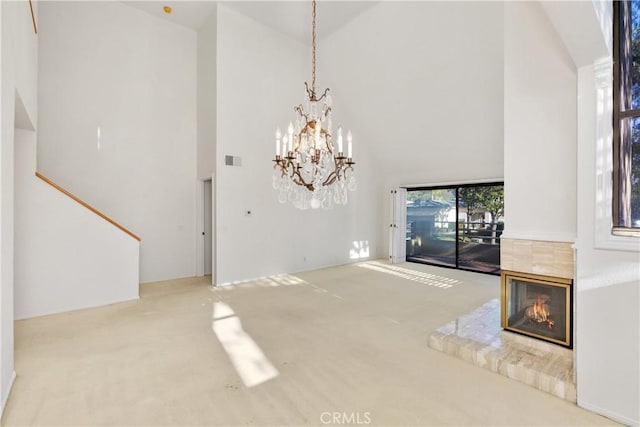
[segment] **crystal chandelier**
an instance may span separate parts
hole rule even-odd
[[[296,117],[295,123],[289,123],[286,134],[282,135],[279,128],[276,132],[276,150],[274,162],[273,188],[279,191],[278,199],[280,203],[290,202],[298,209],[318,208],[329,209],[336,205],[343,205],[347,203],[347,190],[354,191],[356,187],[352,154],[352,135],[350,130],[347,134],[347,152],[344,156],[342,128],[337,129],[337,146],[333,143],[331,114],[332,101],[327,88],[318,98],[316,91],[316,0],[313,0],[312,19],[312,75],[311,88],[305,81],[306,97],[305,103],[295,107]]]

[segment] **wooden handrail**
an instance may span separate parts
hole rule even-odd
[[[40,179],[53,187],[72,199],[92,212],[108,222],[112,224],[118,228],[138,241],[142,240],[136,235],[118,223],[87,203],[71,193],[67,190],[51,180],[40,173],[36,171],[35,175]]]

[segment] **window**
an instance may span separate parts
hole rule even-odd
[[[613,134],[613,229],[615,234],[640,235],[640,0],[614,1],[613,38],[614,43]]]
[[[406,257],[407,261],[424,263],[495,274],[500,274],[500,239],[504,226],[504,188],[502,183],[480,184],[407,189],[407,222]]]

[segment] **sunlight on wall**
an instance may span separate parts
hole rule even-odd
[[[227,353],[233,365],[246,387],[253,387],[278,376],[280,374],[267,358],[261,349],[249,335],[243,330],[240,319],[236,316],[234,311],[227,304],[220,302],[215,302],[213,308],[213,317],[212,328],[218,339]]]
[[[359,263],[358,267],[366,268],[380,272],[392,275],[423,284],[444,289],[450,288],[457,284],[462,283],[458,280],[429,273],[426,273],[409,269],[383,263],[375,261]]]
[[[352,247],[350,251],[350,259],[361,259],[370,257],[369,243],[367,239],[363,241],[352,241]]]
[[[611,2],[599,1],[593,1],[592,3],[596,13],[602,32],[607,48],[611,51],[613,48],[613,33],[611,30],[613,27],[613,15],[612,6]]]
[[[611,132],[597,132],[596,139],[596,205],[597,209],[596,216],[597,219],[606,218],[610,209],[610,205],[612,198],[612,194],[610,182],[610,178],[612,171],[613,160],[612,155],[613,151],[612,146],[612,136]],[[611,117],[613,108],[612,103],[612,86],[608,86],[597,90],[596,112],[599,124],[607,120],[602,118]]]

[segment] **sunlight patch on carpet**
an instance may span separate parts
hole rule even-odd
[[[236,371],[242,380],[246,387],[252,387],[265,382],[278,376],[279,372],[271,363],[256,342],[244,331],[240,320],[230,306],[221,302],[215,302],[213,308],[213,316],[212,329],[228,355]]]
[[[421,272],[376,261],[371,261],[358,264],[359,267],[365,268],[413,281],[423,284],[439,288],[446,289],[462,283],[461,281],[447,277],[437,275],[430,273]]]

